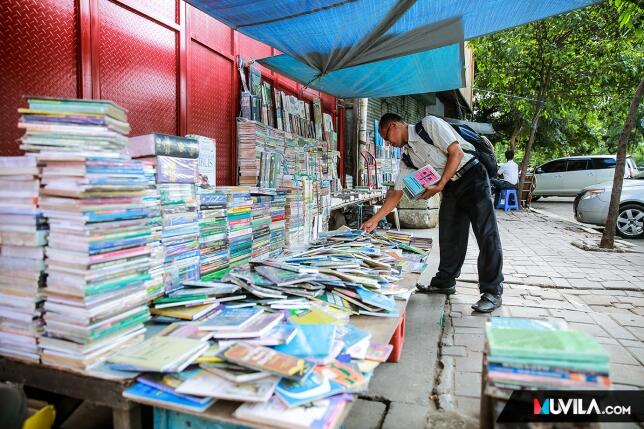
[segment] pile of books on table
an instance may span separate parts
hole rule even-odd
[[[145,284],[148,301],[163,295],[165,291],[164,282],[165,249],[162,242],[162,222],[160,194],[157,188],[156,179],[156,168],[153,162],[148,159],[142,159],[143,167],[148,186],[145,192],[144,201],[148,210],[148,224],[150,227],[150,234],[148,242],[150,249],[150,278]]]
[[[285,213],[286,197],[286,193],[283,191],[277,191],[273,197],[270,208],[271,214],[270,234],[269,257],[273,258],[278,256],[283,252],[285,245],[285,233],[286,217]]]
[[[252,226],[253,232],[252,255],[252,259],[260,259],[268,257],[270,249],[271,223],[272,219],[271,210],[271,205],[274,193],[268,193],[257,190],[253,190],[251,194],[253,202],[252,209]]]
[[[195,280],[199,278],[199,227],[197,219],[197,202],[195,186],[198,178],[199,141],[192,139],[162,134],[148,134],[129,138],[128,151],[132,156],[144,160],[155,167],[157,188],[160,194],[162,231],[161,238],[165,253],[164,274],[164,288],[166,292],[179,288],[183,280]]]
[[[286,221],[285,226],[285,241],[287,249],[294,249],[303,244],[305,244],[304,224],[305,218],[304,196],[302,190],[290,190],[286,193],[285,216]]]
[[[0,157],[0,354],[37,362],[39,361],[38,337],[42,332],[42,289],[45,285],[44,247],[47,239],[48,225],[39,207],[40,173],[35,156]]]
[[[572,390],[598,390],[610,388],[609,363],[609,354],[590,334],[569,329],[562,322],[534,319],[492,317],[486,326],[487,350],[487,382],[499,388],[513,389]]]
[[[194,411],[205,411],[217,400],[240,402],[233,416],[241,420],[280,427],[331,427],[338,424],[345,416],[342,412],[358,393],[365,391],[375,368],[387,359],[393,346],[373,342],[370,334],[319,308],[302,316],[266,311],[258,307],[234,308],[226,306],[223,310],[205,321],[194,324],[174,324],[142,343],[112,355],[108,360],[115,369],[146,373],[137,377],[137,383],[125,391],[124,396],[139,402]]]
[[[227,268],[229,264],[228,237],[228,229],[226,209],[228,198],[225,194],[217,191],[213,188],[198,188],[199,210],[200,275],[202,280],[210,280],[212,274],[215,273],[214,277],[217,277],[217,273]]]
[[[20,110],[22,114],[19,126],[26,129],[22,149],[38,152],[38,161],[43,164],[40,204],[50,226],[46,255],[47,288],[44,309],[45,332],[41,338],[42,362],[65,367],[85,368],[99,361],[115,349],[141,339],[145,330],[143,323],[149,319],[145,285],[149,279],[150,255],[149,238],[152,231],[148,222],[149,207],[144,199],[148,184],[142,164],[123,154],[127,144],[126,134],[129,129],[125,110],[112,103],[103,101],[28,98],[29,108]]]
[[[239,186],[237,187],[218,187],[217,190],[225,194],[227,199],[227,217],[230,267],[245,266],[251,259],[253,239],[252,216],[252,211],[253,201],[250,192],[251,188]]]

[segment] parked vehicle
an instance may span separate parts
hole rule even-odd
[[[629,179],[624,179],[620,202],[620,206],[616,229],[617,234],[625,238],[644,238],[644,171]],[[612,181],[586,187],[575,199],[573,206],[576,220],[580,222],[598,225],[605,225],[612,191]]]
[[[595,155],[591,156],[579,156],[555,159],[539,166],[535,170],[535,189],[533,193],[533,201],[536,197],[555,196],[575,196],[583,189],[588,186],[613,180],[616,159],[616,155]],[[626,160],[625,178],[629,178],[638,173],[637,165],[629,155]]]

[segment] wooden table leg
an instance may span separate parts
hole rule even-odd
[[[142,423],[141,406],[134,404],[129,409],[117,408],[113,408],[113,429],[142,429]]]

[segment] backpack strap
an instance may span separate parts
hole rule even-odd
[[[415,132],[427,143],[431,145],[435,146],[430,136],[429,136],[422,123],[422,121],[421,121],[416,124],[415,125]]]

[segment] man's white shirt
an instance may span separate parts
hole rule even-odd
[[[498,171],[498,175],[503,175],[503,180],[515,185],[518,183],[518,164],[513,161],[514,160],[509,160],[509,161],[501,165]]]
[[[442,177],[447,160],[447,148],[455,141],[459,143],[463,150],[475,150],[474,146],[461,137],[448,123],[441,119],[430,115],[422,119],[423,126],[434,144],[430,144],[425,141],[416,133],[414,125],[408,125],[408,143],[402,148],[402,152],[408,154],[412,162],[417,168],[421,168],[429,163]],[[415,171],[410,168],[401,160],[399,173],[396,179],[394,189],[401,190],[404,188],[403,178]],[[473,155],[465,152],[464,156],[459,165],[458,169],[462,168],[468,161],[472,159]]]

